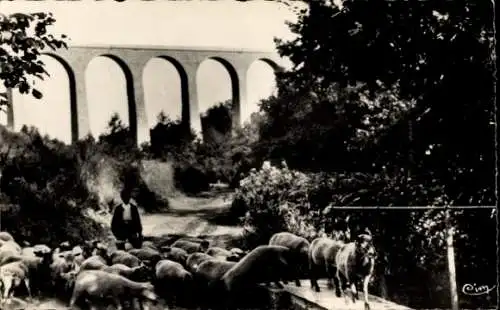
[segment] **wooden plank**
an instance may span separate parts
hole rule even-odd
[[[326,281],[318,281],[321,291],[320,293],[316,292],[310,288],[310,282],[307,280],[301,280],[301,287],[296,287],[294,283],[285,286],[285,290],[291,294],[292,302],[304,303],[305,309],[324,310],[364,310],[363,293],[359,292],[360,301],[359,299],[353,304],[349,297],[347,304],[345,298],[340,298],[336,296],[334,291],[327,288]],[[369,295],[369,299],[371,310],[411,310],[411,308],[401,305],[395,303],[373,295]]]

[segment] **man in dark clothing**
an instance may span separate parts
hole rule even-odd
[[[112,232],[118,241],[120,248],[125,245],[125,242],[130,242],[135,248],[139,248],[142,243],[142,226],[140,217],[137,206],[130,201],[131,196],[128,190],[124,189],[120,194],[121,195],[122,203],[115,208],[112,219],[111,226]]]

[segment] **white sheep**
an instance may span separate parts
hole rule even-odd
[[[3,302],[8,302],[12,296],[15,288],[19,287],[23,282],[27,289],[29,296],[30,301],[32,298],[29,279],[29,269],[27,265],[22,261],[16,261],[0,266],[0,279],[2,292],[2,296]]]
[[[106,299],[112,302],[118,309],[122,309],[122,304],[124,300],[132,301],[135,297],[142,301],[147,300],[156,301],[158,297],[154,292],[154,288],[152,284],[147,282],[138,282],[132,281],[120,275],[114,274],[99,270],[86,270],[79,273],[76,279],[74,288],[70,303],[71,308],[84,301],[88,302],[99,299]]]

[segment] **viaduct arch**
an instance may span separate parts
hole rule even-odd
[[[144,97],[143,71],[148,61],[154,58],[164,59],[173,65],[177,70],[181,79],[182,121],[199,133],[201,132],[201,121],[199,112],[196,74],[201,63],[207,59],[212,59],[217,61],[225,67],[230,76],[233,101],[233,123],[237,126],[241,125],[241,106],[247,105],[247,72],[252,63],[258,60],[262,60],[271,66],[275,71],[282,70],[283,60],[275,53],[263,51],[244,49],[180,47],[150,46],[101,46],[97,45],[87,46],[74,45],[55,51],[47,51],[42,54],[52,57],[62,64],[68,74],[70,93],[72,142],[87,136],[90,132],[89,106],[86,91],[85,74],[88,64],[96,57],[106,57],[111,59],[120,66],[125,77],[128,104],[130,129],[137,142],[147,141],[149,137],[149,130]],[[13,110],[11,105],[7,119],[9,128],[14,128]]]

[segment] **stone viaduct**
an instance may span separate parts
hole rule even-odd
[[[137,142],[149,141],[149,131],[144,97],[143,76],[143,69],[150,59],[159,58],[169,61],[178,71],[181,82],[182,114],[182,121],[188,123],[197,133],[201,132],[201,121],[198,106],[198,99],[196,83],[196,76],[198,68],[205,59],[212,59],[217,61],[225,67],[231,79],[232,98],[234,103],[233,114],[233,125],[241,125],[241,106],[247,105],[247,72],[251,64],[257,60],[261,60],[269,64],[275,71],[283,68],[283,60],[276,53],[263,51],[238,49],[181,47],[155,46],[81,46],[73,45],[65,49],[60,49],[56,51],[47,51],[43,53],[56,59],[65,69],[69,77],[70,92],[72,140],[75,141],[84,137],[90,133],[89,113],[85,81],[85,75],[86,69],[91,60],[100,56],[107,57],[115,61],[121,68],[125,76],[128,104],[130,129]],[[13,110],[9,108],[8,117],[8,127],[13,128],[14,121]]]

